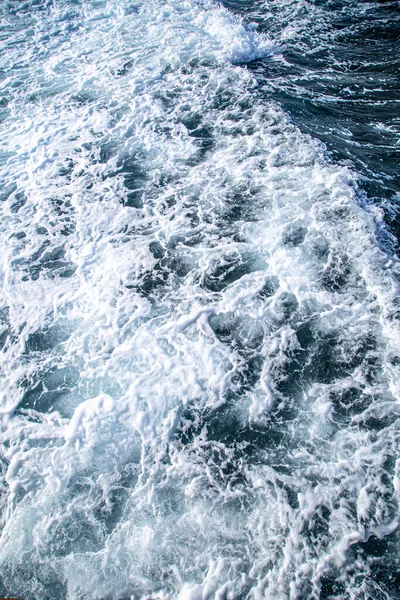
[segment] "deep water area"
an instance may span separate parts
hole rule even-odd
[[[400,212],[400,2],[337,0],[1,0],[0,17],[0,596],[40,600],[400,600],[399,517],[400,483]]]

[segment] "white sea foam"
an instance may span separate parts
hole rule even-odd
[[[318,598],[324,578],[340,570],[353,596],[360,588],[359,573],[368,589],[369,562],[350,552],[372,535],[381,538],[395,531],[398,479],[388,480],[388,465],[398,449],[398,327],[395,321],[399,271],[397,262],[382,251],[376,234],[382,216],[361,204],[355,174],[326,160],[322,145],[299,132],[278,107],[258,99],[256,81],[241,63],[277,53],[275,44],[213,2],[156,1],[61,3],[34,9],[4,5],[2,16],[17,30],[2,56],[10,75],[2,85],[9,98],[8,113],[1,127],[4,160],[1,253],[5,345],[2,354],[2,455],[4,460],[3,529],[0,541],[1,583],[7,592],[26,598],[114,599],[137,598]]]

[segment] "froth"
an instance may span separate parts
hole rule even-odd
[[[395,319],[399,265],[379,247],[380,216],[361,204],[355,173],[327,161],[322,145],[299,132],[278,107],[260,100],[253,76],[240,63],[270,54],[274,45],[248,25],[210,2],[154,2],[141,4],[105,2],[72,8],[66,4],[37,11],[36,34],[26,38],[26,47],[40,50],[21,88],[10,85],[10,114],[2,125],[3,137],[15,143],[2,171],[9,193],[3,204],[2,224],[4,400],[2,404],[4,477],[0,558],[4,589],[27,598],[63,598],[286,598],[317,597],[335,576],[352,595],[360,591],[360,572],[367,582],[374,565],[364,547],[371,535],[395,544],[397,479],[389,479],[397,446],[398,327]],[[7,49],[10,62],[22,60],[20,47]],[[66,71],[65,86],[59,86],[59,73]]]

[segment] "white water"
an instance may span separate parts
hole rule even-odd
[[[23,598],[114,599],[319,598],[323,578],[331,573],[345,582],[344,598],[378,597],[369,559],[351,552],[357,543],[395,532],[400,481],[393,465],[398,452],[399,336],[396,318],[399,266],[381,249],[382,227],[380,214],[361,202],[355,173],[327,161],[322,145],[297,131],[280,109],[258,99],[256,82],[243,63],[265,55],[273,60],[280,47],[212,2],[181,1],[111,2],[44,3],[40,11],[23,2],[15,16],[12,1],[0,8],[6,31],[14,30],[1,54],[6,76],[1,84],[8,103],[1,126],[1,279],[5,345],[1,354],[3,482],[1,500],[0,572],[5,593]]]

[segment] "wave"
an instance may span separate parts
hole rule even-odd
[[[2,4],[2,18],[10,35],[3,43],[5,111],[1,126],[3,198],[1,223],[2,289],[2,477],[1,592],[34,599],[219,598],[349,598],[391,593],[389,577],[377,576],[395,568],[390,562],[397,544],[398,452],[398,260],[387,252],[381,212],[365,202],[355,171],[329,160],[323,143],[301,132],[277,103],[266,100],[247,62],[262,57],[273,62],[282,50],[277,42],[226,9],[209,1],[110,2]]]

